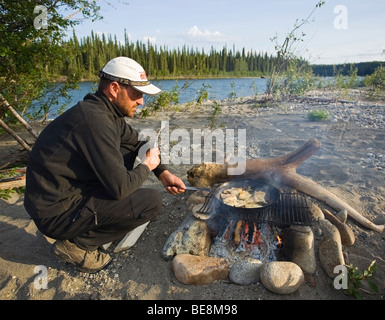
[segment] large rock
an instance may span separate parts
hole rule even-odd
[[[260,281],[260,269],[263,263],[259,260],[248,257],[235,263],[231,268],[229,274],[229,279],[234,283],[241,285],[247,285],[254,284]]]
[[[314,247],[314,236],[311,228],[307,226],[291,226],[283,231],[284,235],[284,248],[285,256],[292,262],[300,266],[303,271],[308,274],[314,274],[316,270],[316,259]]]
[[[208,256],[211,244],[211,233],[205,222],[195,218],[192,214],[189,214],[179,226],[169,237],[165,243],[162,252],[162,257],[168,261],[173,259],[175,255],[182,254],[189,254],[201,256]]]
[[[212,257],[200,256],[196,256],[188,254],[181,254],[174,257],[172,264],[172,269],[177,279],[184,284],[203,285],[212,283],[216,280],[222,280],[227,278],[229,271],[228,266],[224,259]]]
[[[260,269],[260,276],[262,284],[269,290],[275,293],[280,294],[289,294],[294,292],[299,289],[304,282],[304,274],[301,268],[296,264],[292,262],[284,261],[274,261],[272,262],[264,263]]]
[[[319,256],[321,265],[328,275],[329,277],[334,278],[337,274],[334,273],[335,266],[340,265],[345,265],[345,262],[342,249],[341,237],[338,229],[332,223],[325,219],[319,219],[320,226],[324,233],[324,235],[319,245]]]

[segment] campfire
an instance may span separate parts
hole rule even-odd
[[[305,274],[314,274],[318,263],[330,278],[335,278],[334,267],[338,265],[345,265],[342,247],[352,245],[355,239],[351,229],[326,208],[320,208],[321,203],[339,212],[345,211],[354,219],[366,227],[380,232],[385,228],[369,221],[343,201],[313,181],[296,173],[296,167],[320,148],[320,143],[313,139],[292,153],[282,157],[271,159],[248,159],[244,176],[233,177],[227,175],[226,165],[212,164],[203,164],[189,170],[188,177],[191,184],[198,187],[210,187],[212,191],[203,195],[200,191],[190,196],[191,212],[177,229],[170,236],[164,246],[162,255],[165,260],[172,260],[172,268],[177,279],[186,284],[208,284],[216,280],[228,279],[234,283],[246,285],[261,281],[266,288],[278,294],[286,294],[296,291],[304,282]],[[320,240],[315,241],[314,232]],[[265,194],[265,199],[260,199],[261,194]]]
[[[276,203],[256,208],[246,208],[229,206],[219,201],[215,195],[222,189],[222,185],[204,196],[198,196],[201,202],[192,208],[192,213],[170,237],[165,245],[163,253],[165,259],[173,259],[173,269],[178,279],[187,284],[208,284],[214,279],[222,279],[229,278],[232,282],[245,285],[258,282],[259,267],[265,264],[275,262],[293,262],[293,266],[301,265],[310,272],[314,272],[315,264],[308,261],[315,261],[314,248],[312,241],[313,234],[309,231],[314,219],[310,205],[305,197],[297,193],[278,193],[279,197]],[[217,271],[216,275],[204,276],[198,280],[191,274],[205,272],[198,269],[201,262],[212,271]],[[253,274],[250,278],[239,266],[249,271],[253,269]],[[307,235],[305,240],[299,239],[298,231]],[[235,183],[250,184],[251,180],[240,180]],[[310,244],[303,247],[296,245],[296,241]],[[177,263],[182,266],[184,276],[180,276],[180,267],[176,267]],[[215,265],[205,265],[212,260]]]
[[[282,193],[275,187],[262,181],[245,179],[227,182],[218,186],[207,196],[204,205],[198,210],[193,212],[196,218],[204,220],[211,231],[213,240],[210,249],[209,256],[224,258],[230,266],[243,258],[248,257],[262,261],[276,261],[282,258],[283,237],[282,230],[292,225],[312,225],[309,207],[305,198],[295,194]],[[225,202],[230,197],[225,197],[223,202],[223,195],[231,193],[234,197],[238,195],[249,200],[253,195],[258,194],[260,204],[249,206],[250,202],[236,203]],[[243,196],[244,190],[250,190],[249,195]]]
[[[282,230],[273,225],[267,223],[261,224],[245,220],[238,220],[235,224],[235,220],[231,220],[229,224],[220,231],[218,233],[215,237],[210,248],[209,256],[224,258],[228,262],[229,266],[242,259],[248,257],[262,261],[278,261],[279,250],[282,246]]]

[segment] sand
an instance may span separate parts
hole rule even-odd
[[[10,199],[0,201],[0,300],[134,300],[163,301],[167,300],[206,303],[215,300],[250,300],[251,304],[239,305],[239,312],[244,311],[256,300],[355,300],[333,287],[333,280],[329,278],[319,265],[315,274],[306,278],[305,284],[297,291],[288,295],[278,295],[269,291],[260,283],[247,286],[236,285],[227,280],[200,286],[182,284],[175,277],[171,269],[171,262],[163,260],[161,253],[164,243],[190,212],[187,200],[192,191],[176,196],[168,195],[152,175],[145,184],[161,190],[163,194],[163,210],[156,220],[150,223],[136,244],[130,250],[113,255],[113,263],[106,269],[96,274],[79,273],[74,267],[58,261],[51,252],[53,240],[45,237],[38,231],[23,207],[23,195],[12,194]],[[317,182],[340,197],[366,217],[377,224],[385,224],[385,143],[385,101],[367,101],[355,91],[341,98],[334,92],[316,92],[310,94],[314,99],[293,99],[268,108],[260,107],[259,102],[253,97],[220,102],[221,113],[214,118],[218,129],[247,129],[247,157],[277,157],[293,151],[313,137],[321,141],[321,149],[302,164],[297,172]],[[368,267],[371,261],[376,260],[378,269],[373,278],[381,293],[375,295],[366,290],[361,292],[366,300],[381,300],[385,298],[385,235],[363,227],[351,219],[346,222],[353,230],[357,240],[353,246],[343,248],[346,262],[351,263],[363,270]],[[165,111],[163,117],[170,124],[170,132],[176,129],[188,130],[210,128],[213,102],[207,102],[200,106],[180,106],[177,111]],[[20,154],[18,144],[6,135],[0,137],[1,164]],[[143,119],[135,118],[129,122],[139,130],[145,128],[160,128],[161,113]],[[333,115],[326,122],[310,122],[307,117],[307,112],[314,109],[326,109]],[[189,163],[179,164],[171,163],[168,168],[187,182],[186,172],[195,164]],[[141,312],[148,312],[147,306],[139,304]],[[38,132],[43,126],[33,125]],[[327,101],[318,100],[322,95]]]

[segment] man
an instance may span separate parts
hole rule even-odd
[[[50,123],[40,134],[31,152],[27,168],[24,206],[40,231],[47,236],[57,240],[53,247],[54,254],[62,261],[71,263],[84,272],[99,272],[111,262],[111,256],[101,249],[103,245],[123,238],[128,232],[154,219],[161,210],[162,203],[160,193],[154,189],[141,187],[151,171],[158,177],[169,193],[176,194],[184,192],[185,185],[181,179],[171,173],[160,161],[158,148],[152,148],[146,152],[140,164],[134,167],[134,163],[140,149],[147,142],[138,140],[138,132],[128,125],[124,117],[133,118],[137,107],[143,104],[143,94],[156,95],[162,91],[148,81],[144,69],[135,61],[126,57],[118,57],[108,62],[99,74],[100,79],[98,91],[94,94],[89,94],[81,101]]]

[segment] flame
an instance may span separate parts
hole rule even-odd
[[[249,225],[247,221],[245,221],[245,223],[243,233],[243,237],[241,237],[245,240],[247,240],[249,231]]]
[[[232,234],[232,239],[237,246],[242,245],[244,249],[248,249],[252,250],[253,246],[257,246],[260,247],[265,245],[265,241],[270,241],[274,242],[275,248],[279,248],[283,246],[283,242],[282,233],[278,235],[274,236],[273,233],[274,232],[270,225],[266,224],[262,228],[257,225],[256,222],[248,221],[245,219],[241,219],[237,220],[231,220],[226,228],[224,234],[223,239],[228,241]],[[264,231],[265,232],[271,232],[270,238],[266,239],[263,235],[265,235]]]
[[[254,222],[254,226],[253,243],[254,245],[261,244],[261,233],[256,226]]]
[[[277,242],[277,247],[283,246],[282,245],[282,240],[280,236],[278,235],[276,236]]]
[[[224,233],[223,239],[228,240],[230,236],[233,222],[233,221],[232,219],[226,228],[225,235]]]

